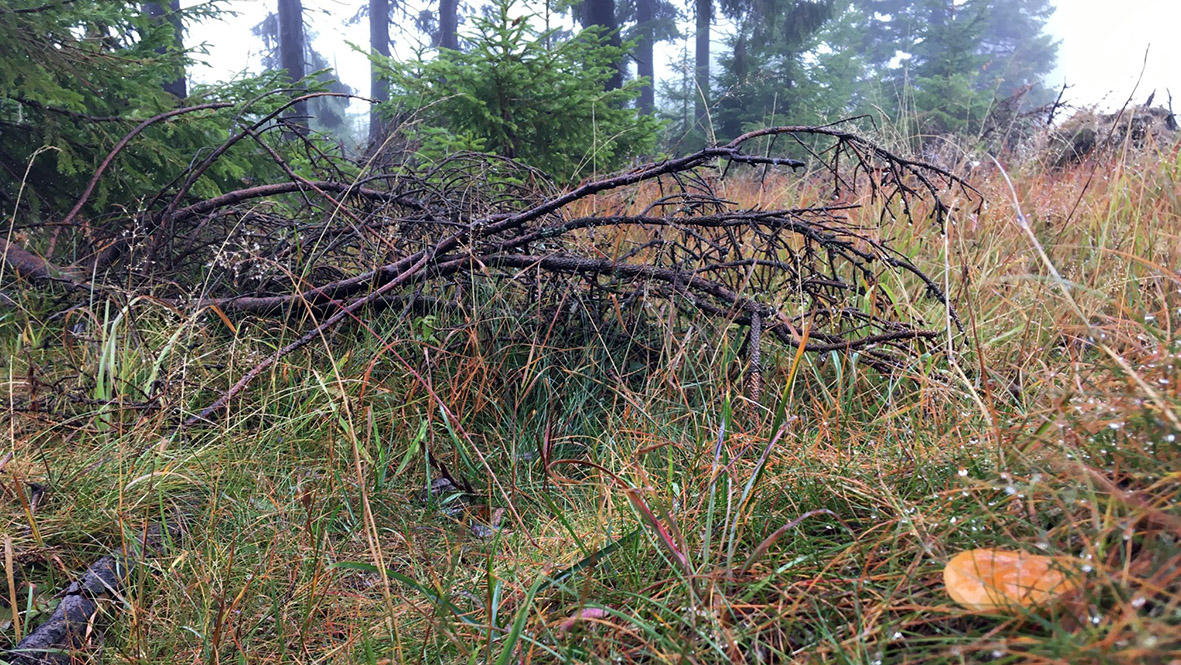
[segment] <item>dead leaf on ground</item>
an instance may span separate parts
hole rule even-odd
[[[995,612],[1013,614],[1021,611],[1050,606],[1066,595],[1080,589],[1078,566],[1069,560],[1022,552],[991,549],[977,549],[959,553],[948,562],[943,573],[944,583],[951,598],[966,609],[982,613]]]

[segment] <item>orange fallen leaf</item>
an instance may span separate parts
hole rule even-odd
[[[1063,596],[1079,588],[1077,566],[1067,560],[1022,552],[991,549],[977,549],[959,553],[948,562],[943,573],[944,582],[951,599],[971,611],[1011,613],[1050,605]]]

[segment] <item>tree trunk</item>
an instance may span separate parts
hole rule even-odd
[[[302,19],[302,7],[301,0],[278,0],[278,13],[280,62],[293,84],[302,87],[301,82],[305,75],[305,40]],[[306,128],[308,121],[306,102],[301,102],[293,106],[289,119],[297,125]]]
[[[600,26],[606,29],[609,43],[618,48],[621,44],[615,12],[614,0],[584,0],[582,6],[582,22],[585,27]],[[616,64],[616,71],[606,83],[605,88],[610,91],[622,87],[624,62]]]
[[[173,42],[172,47],[178,54],[183,53],[183,27],[180,12],[180,0],[171,0],[167,11],[160,2],[145,2],[142,7],[143,12],[149,16],[154,23],[164,20],[169,22],[173,29]],[[163,90],[180,99],[187,97],[187,82],[183,65],[180,65],[177,78],[162,85]],[[169,48],[165,46],[160,46],[155,50],[162,55],[168,52]]]
[[[694,118],[695,124],[701,128],[708,138],[706,123],[707,109],[710,87],[710,26],[712,15],[712,0],[695,0],[696,8],[695,85],[694,95],[695,101],[695,113]]]
[[[636,0],[638,37],[636,49],[637,73],[642,79],[646,77],[647,81],[642,89],[638,102],[638,107],[641,113],[651,115],[654,109],[654,39],[653,34],[654,0]]]
[[[439,0],[439,27],[438,44],[439,48],[458,50],[458,38],[457,34],[458,26],[458,0]]]
[[[389,15],[389,0],[369,0],[370,26],[370,45],[372,54],[388,58],[390,54]],[[388,128],[386,123],[378,113],[378,103],[388,101],[389,97],[388,82],[381,78],[379,67],[371,62],[371,84],[370,95],[374,102],[370,111],[369,142],[372,147],[376,147],[384,139]]]

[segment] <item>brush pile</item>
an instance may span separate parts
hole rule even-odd
[[[193,196],[194,184],[237,140],[258,139],[261,125],[245,128],[145,203],[138,214],[82,223],[71,214],[53,231],[57,245],[92,249],[67,268],[10,244],[6,261],[30,279],[72,287],[151,295],[184,310],[212,309],[221,316],[312,317],[309,331],[275,358],[302,346],[330,327],[361,312],[391,307],[420,312],[463,309],[492,292],[502,313],[522,320],[538,314],[600,334],[628,335],[651,316],[670,318],[671,308],[726,324],[749,326],[748,351],[756,360],[762,336],[812,352],[858,352],[865,364],[884,370],[902,366],[927,351],[940,333],[889,296],[896,288],[925,292],[937,307],[934,320],[958,322],[940,285],[884,240],[881,228],[858,228],[846,216],[855,205],[840,202],[855,188],[871,187],[883,224],[891,220],[947,222],[956,200],[978,206],[980,199],[969,185],[945,169],[904,158],[838,127],[790,126],[753,131],[727,143],[559,190],[543,173],[503,158],[465,152],[428,166],[404,166],[359,177],[308,141],[310,165],[297,169],[270,150],[288,180],[253,185],[204,199]],[[739,208],[714,192],[727,170],[745,170],[748,178],[788,169],[806,171],[794,186],[833,197],[821,204],[775,209]],[[599,210],[596,196],[606,193],[632,204]],[[776,139],[788,141],[795,157],[774,157]],[[211,416],[235,390],[196,417]]]

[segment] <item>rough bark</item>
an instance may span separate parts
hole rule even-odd
[[[370,0],[369,6],[370,24],[370,47],[373,54],[388,58],[390,54],[389,15],[389,0]],[[371,62],[371,81],[370,96],[375,102],[370,111],[369,140],[370,144],[375,146],[385,139],[387,124],[380,116],[376,104],[389,100],[388,82],[380,77],[380,68]]]
[[[36,283],[50,282],[55,280],[74,285],[78,284],[78,277],[56,266],[45,259],[30,252],[21,247],[0,238],[0,268],[5,270],[9,269],[16,273],[17,277]]]
[[[298,85],[306,73],[305,54],[305,39],[302,18],[302,0],[278,0],[279,41],[280,62],[292,82]],[[293,106],[289,120],[299,126],[306,127],[308,122],[307,103],[301,101]]]
[[[116,591],[121,588],[130,571],[129,563],[124,557],[106,556],[92,564],[81,579],[71,584],[65,591],[60,603],[48,621],[24,638],[8,655],[7,661],[16,665],[68,665],[74,662],[75,652],[88,646],[91,623],[98,617],[101,601],[111,598],[108,589]]]
[[[171,0],[167,11],[161,2],[145,2],[142,9],[154,22],[165,21],[171,24],[173,31],[173,40],[172,49],[179,53],[184,52],[183,35],[183,26],[180,13],[181,9],[180,0]],[[166,82],[162,85],[163,90],[180,99],[187,97],[187,82],[184,67],[180,66],[177,79]],[[169,51],[168,47],[161,46],[157,48],[157,53],[165,54]]]
[[[101,557],[89,567],[80,579],[70,584],[61,595],[60,603],[48,620],[26,636],[4,658],[14,665],[69,665],[83,660],[80,651],[86,649],[95,633],[96,623],[101,627],[102,605],[117,599],[138,562],[135,553],[122,553]],[[137,543],[139,552],[158,553],[164,545],[163,529],[155,525],[147,528],[141,543]],[[170,525],[168,534],[173,538],[180,538],[180,531]]]
[[[582,7],[582,22],[585,27],[600,26],[606,30],[608,41],[612,46],[619,47],[621,43],[615,11],[614,0],[584,0]],[[606,90],[614,90],[622,86],[624,63],[620,62],[616,67],[616,72],[605,84]]]
[[[638,102],[638,109],[645,114],[651,114],[654,109],[654,38],[653,33],[654,7],[654,0],[636,0],[638,36],[636,50],[637,72],[639,76],[648,80],[642,89]]]
[[[696,14],[695,76],[694,105],[694,124],[706,130],[710,83],[710,25],[712,17],[712,0],[695,0]]]
[[[439,48],[458,50],[458,0],[439,0],[439,25],[438,44]]]

